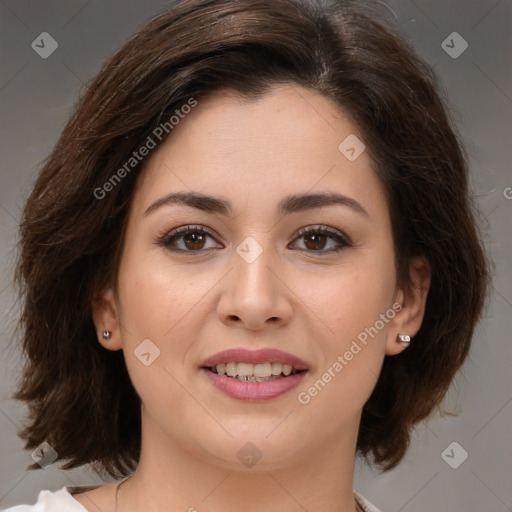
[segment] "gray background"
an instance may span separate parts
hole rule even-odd
[[[512,411],[511,345],[510,341],[512,296],[511,277],[511,247],[512,177],[509,166],[511,160],[512,74],[512,0],[431,1],[427,0],[390,0],[387,4],[398,20],[404,35],[411,39],[418,52],[434,67],[446,90],[453,113],[469,152],[473,184],[481,211],[486,245],[496,265],[493,294],[487,311],[476,333],[471,355],[447,397],[446,407],[461,413],[456,417],[436,416],[416,428],[407,457],[398,468],[383,476],[358,463],[354,487],[384,511],[423,512],[499,512],[512,510],[512,444],[510,438]],[[99,478],[87,470],[62,471],[55,467],[27,472],[25,468],[32,460],[15,434],[23,420],[23,408],[10,398],[20,363],[12,332],[16,317],[11,281],[16,227],[20,210],[42,159],[48,154],[70,114],[80,91],[97,72],[102,62],[147,21],[166,7],[166,2],[131,0],[42,1],[0,0],[0,114],[1,118],[0,203],[0,253],[2,273],[0,277],[1,339],[0,376],[0,508],[20,503],[34,503],[41,488],[55,490],[65,485],[99,482]],[[31,44],[41,32],[49,32],[60,46],[49,58],[43,59],[31,48]],[[450,57],[440,45],[455,30],[469,43],[468,49],[457,58]],[[469,456],[456,470],[444,461],[459,462],[464,449]],[[447,451],[444,460],[441,454],[454,441],[461,445]]]

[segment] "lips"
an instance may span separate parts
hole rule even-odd
[[[275,349],[269,349],[249,350],[245,348],[233,348],[218,353],[203,361],[200,371],[214,387],[231,398],[251,402],[259,402],[275,399],[289,392],[300,384],[307,374],[309,369],[307,364],[297,356]],[[239,374],[266,374],[266,377],[250,376],[240,376]],[[273,369],[272,376],[268,376],[269,367]],[[224,374],[225,372],[233,376]]]
[[[225,375],[220,375],[201,367],[200,373],[219,391],[230,398],[248,402],[264,402],[270,400],[276,399],[288,393],[299,385],[308,373],[306,370],[293,375],[263,382],[243,382],[229,377]]]
[[[308,365],[302,360],[296,356],[277,349],[267,349],[251,350],[244,348],[231,348],[215,354],[201,363],[201,367],[209,369],[219,364],[226,364],[231,362],[259,364],[268,362],[273,363],[280,363],[284,365],[288,365],[299,371],[308,370]]]

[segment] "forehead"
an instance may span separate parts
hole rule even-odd
[[[169,137],[149,158],[141,175],[135,201],[141,209],[165,193],[175,190],[186,191],[192,190],[206,194],[229,198],[232,203],[246,204],[251,199],[257,200],[260,206],[278,202],[278,198],[291,194],[330,190],[353,196],[377,208],[386,208],[381,185],[372,168],[372,163],[363,145],[363,135],[339,107],[323,96],[297,86],[280,86],[272,89],[256,100],[250,100],[230,91],[219,92],[201,101],[175,125]]]

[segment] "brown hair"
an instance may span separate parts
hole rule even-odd
[[[410,348],[397,356],[386,357],[379,380],[363,411],[357,446],[358,452],[387,470],[397,465],[407,449],[411,427],[438,407],[456,372],[466,358],[476,324],[484,304],[488,279],[488,266],[477,231],[474,210],[468,192],[466,156],[440,95],[434,74],[405,41],[354,2],[282,0],[190,0],[179,3],[152,20],[108,60],[91,83],[42,168],[24,210],[20,228],[20,252],[16,274],[23,308],[20,323],[26,364],[15,398],[29,404],[30,423],[20,434],[29,450],[46,440],[58,453],[66,469],[87,463],[114,476],[125,475],[136,467],[140,452],[140,399],[131,383],[121,352],[105,351],[98,342],[91,314],[92,299],[104,286],[115,285],[127,214],[141,162],[136,165],[99,200],[95,192],[117,172],[155,129],[193,96],[199,102],[215,91],[229,88],[249,98],[257,98],[275,84],[293,83],[318,92],[342,107],[360,128],[377,174],[386,188],[392,220],[399,282],[408,284],[408,262],[413,255],[425,255],[431,266],[431,285],[422,326]]]

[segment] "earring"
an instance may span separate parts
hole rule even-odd
[[[111,332],[106,330],[102,332],[102,337],[105,341],[109,341],[111,336]]]
[[[411,338],[409,335],[401,334],[399,334],[398,337],[399,340],[402,345],[407,348],[410,344]]]

